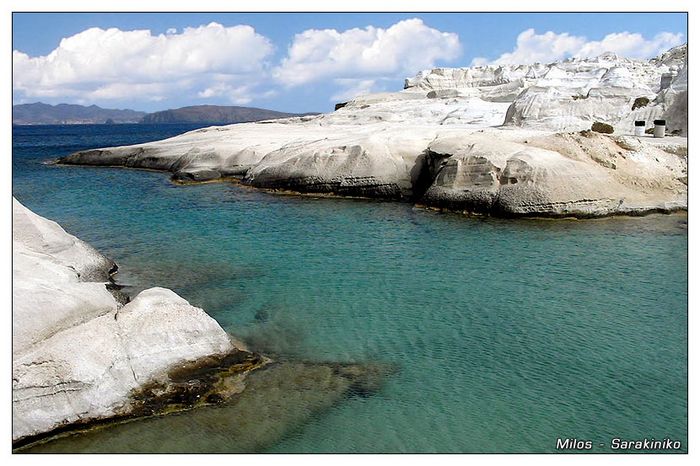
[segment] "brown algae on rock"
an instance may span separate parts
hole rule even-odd
[[[186,410],[209,404],[219,403],[242,391],[245,386],[242,381],[248,373],[268,363],[270,360],[258,354],[240,350],[235,350],[225,355],[214,355],[181,365],[170,370],[166,380],[157,380],[138,389],[132,395],[131,411],[138,416],[153,416]]]

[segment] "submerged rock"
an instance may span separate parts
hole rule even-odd
[[[168,382],[168,372],[177,366],[213,355],[223,355],[238,351],[230,338],[212,318],[170,290],[156,287],[143,291],[123,307],[107,289],[109,274],[115,265],[90,246],[64,231],[58,224],[37,215],[13,199],[13,443],[19,443],[55,430],[114,417],[123,417],[137,413],[143,404],[133,394],[149,384]]]

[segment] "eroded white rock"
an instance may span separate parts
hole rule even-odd
[[[573,59],[548,64],[516,65],[496,65],[449,69],[443,68],[422,71],[416,77],[406,80],[406,92],[415,92],[419,89],[430,92],[450,92],[482,98],[489,101],[512,102],[505,119],[504,124],[555,131],[574,131],[588,129],[595,120],[614,125],[619,133],[632,133],[635,120],[647,120],[647,127],[651,127],[655,118],[666,118],[674,129],[683,131],[687,126],[687,115],[672,109],[673,97],[664,98],[663,92],[678,76],[687,72],[687,44],[672,49],[651,60],[634,60],[607,53],[595,58]],[[633,102],[640,97],[649,98],[652,104],[642,109],[632,110]],[[682,92],[682,75],[672,95]]]
[[[496,135],[492,130],[476,135],[445,135],[437,138],[428,147],[435,167],[437,159],[441,165],[432,184],[421,200],[426,205],[480,213],[495,213],[507,216],[531,215],[562,216],[572,215],[581,217],[639,213],[649,211],[667,211],[687,206],[687,189],[682,179],[686,175],[684,157],[665,147],[652,146],[632,137],[624,139],[591,132],[580,133],[550,134],[534,132],[524,136],[522,131],[502,132]]]
[[[560,63],[428,70],[407,81],[404,91],[357,96],[333,113],[202,129],[162,141],[138,145],[80,152],[63,159],[63,163],[153,168],[172,172],[178,179],[201,180],[235,175],[251,186],[295,191],[409,200],[463,210],[493,208],[488,213],[504,215],[573,215],[586,216],[665,211],[687,207],[687,148],[685,138],[665,138],[665,151],[651,138],[635,138],[638,149],[633,154],[618,145],[619,138],[633,133],[635,119],[644,119],[650,127],[654,119],[667,117],[667,128],[677,129],[687,117],[687,78],[684,47],[652,60],[629,60],[609,53],[587,60],[570,59]],[[490,176],[502,181],[503,173],[512,173],[513,183],[493,185],[476,197],[465,193],[465,179],[477,179],[489,163],[501,171]],[[589,129],[594,121],[613,123],[617,130],[614,136],[578,137],[577,132]],[[468,142],[476,147],[492,148],[468,161],[461,144]],[[430,155],[437,146],[450,147],[438,168]],[[454,187],[443,185],[451,170],[460,174]],[[548,141],[546,150],[537,150],[527,139]],[[645,97],[650,103],[631,110],[637,98]],[[663,89],[661,76],[676,73]],[[510,154],[506,147],[516,147],[518,155]],[[447,145],[446,140],[462,142]],[[492,197],[499,202],[485,202]]]
[[[131,392],[149,382],[164,377],[168,369],[178,364],[211,355],[226,353],[234,349],[231,339],[211,317],[170,290],[156,287],[143,291],[122,308],[101,281],[93,281],[93,277],[106,276],[114,264],[90,246],[65,232],[58,224],[37,215],[13,199],[13,441],[50,431],[64,425],[129,413],[131,409]]]

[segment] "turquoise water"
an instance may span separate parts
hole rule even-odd
[[[120,125],[69,127],[22,127],[13,129],[13,194],[26,206],[58,223],[117,261],[121,269],[117,278],[131,293],[155,285],[169,287],[212,315],[225,329],[274,356],[293,359],[354,362],[373,361],[393,363],[399,368],[378,394],[368,397],[351,397],[318,414],[263,451],[272,452],[554,452],[557,437],[571,437],[609,443],[611,438],[672,438],[687,443],[687,223],[684,215],[576,221],[474,219],[415,208],[408,204],[271,195],[231,184],[176,186],[163,173],[118,169],[52,166],[41,162],[79,149],[160,139],[192,127]]]

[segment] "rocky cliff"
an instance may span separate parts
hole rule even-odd
[[[668,211],[687,207],[687,143],[684,137],[655,138],[631,136],[635,120],[666,117],[668,130],[683,134],[687,124],[687,77],[684,46],[647,61],[631,60],[606,53],[598,58],[523,66],[493,66],[423,71],[408,81],[403,91],[360,96],[339,106],[334,113],[198,130],[166,140],[138,145],[78,152],[62,159],[62,163],[150,168],[172,172],[175,180],[204,181],[234,176],[246,184],[260,188],[402,200],[453,210],[505,216],[539,215],[583,217]],[[594,122],[612,124],[615,134],[604,135],[588,131]]]

